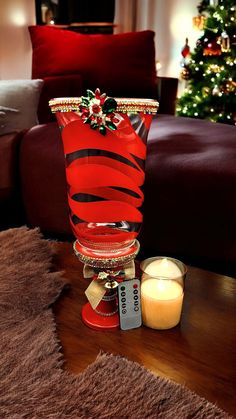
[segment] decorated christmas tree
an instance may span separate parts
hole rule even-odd
[[[182,78],[186,80],[186,88],[177,105],[177,114],[183,116],[195,118],[207,119],[212,121],[230,124],[236,124],[236,99],[235,95],[236,91],[236,9],[235,0],[202,0],[198,7],[199,15],[195,19],[199,25],[203,27],[202,36],[198,39],[194,51],[188,55],[188,43],[186,38],[186,44],[182,51],[183,61]]]

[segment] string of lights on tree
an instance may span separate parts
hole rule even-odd
[[[178,101],[177,110],[178,115],[204,119],[208,119],[214,122],[218,122],[230,124],[236,124],[236,99],[235,95],[236,91],[236,11],[235,0],[202,0],[198,7],[199,15],[194,19],[194,23],[198,25],[199,29],[203,29],[202,36],[198,39],[194,51],[190,53],[187,39],[184,47],[182,50],[182,68],[181,75],[182,79],[187,80],[184,93]]]

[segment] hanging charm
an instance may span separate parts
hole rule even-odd
[[[180,75],[181,79],[186,80],[188,80],[190,76],[189,64],[190,52],[190,48],[188,44],[188,38],[186,38],[184,47],[182,48],[181,53],[182,57],[183,57],[180,64],[181,64],[182,69]]]
[[[188,38],[186,38],[184,47],[182,48],[181,53],[183,57],[184,60],[186,60],[186,59],[190,54],[190,48],[188,44]]]
[[[230,40],[229,36],[226,31],[223,31],[221,34],[220,40],[221,50],[223,52],[229,52],[230,50]]]
[[[90,125],[90,128],[95,130],[98,129],[101,134],[104,135],[106,134],[107,128],[111,130],[115,130],[118,128],[116,126],[120,120],[119,115],[115,113],[117,106],[117,101],[113,98],[107,97],[105,93],[101,94],[98,88],[94,92],[90,90],[87,90],[87,96],[82,96],[82,99],[80,107],[80,115],[83,122]]]

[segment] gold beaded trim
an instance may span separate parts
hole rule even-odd
[[[143,112],[149,114],[156,114],[157,111],[159,107],[159,103],[156,101],[151,99],[121,98],[114,98],[117,102],[117,111],[123,113],[130,113]]]
[[[103,268],[114,267],[122,265],[127,264],[134,259],[137,255],[139,251],[140,247],[139,243],[136,239],[135,241],[136,247],[132,253],[128,255],[115,257],[105,258],[93,257],[87,256],[78,251],[76,247],[76,240],[73,244],[73,249],[75,254],[81,262],[93,267],[99,267]]]
[[[156,114],[159,107],[159,104],[156,100],[148,99],[124,98],[115,98],[118,105],[116,111],[123,113],[130,113],[143,112],[149,114]],[[80,97],[72,97],[70,98],[57,98],[49,100],[49,105],[53,113],[58,112],[65,112],[80,111],[80,107],[81,99]]]

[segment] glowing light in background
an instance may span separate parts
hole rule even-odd
[[[175,15],[172,19],[170,25],[170,29],[173,36],[173,37],[177,37],[179,39],[183,38],[184,39],[186,38],[187,34],[191,33],[193,31],[192,22],[192,14],[190,13],[183,12]]]
[[[157,60],[156,63],[156,71],[158,72],[162,67],[162,66],[160,62],[160,61]]]
[[[0,75],[1,79],[24,79],[31,78],[32,51],[27,26],[35,24],[35,2],[32,0],[7,0],[9,1],[0,0],[1,39],[5,40],[7,42],[0,42],[0,56],[5,58],[2,61],[0,58]]]
[[[22,26],[26,25],[27,22],[25,12],[21,9],[19,9],[15,8],[11,10],[9,14],[9,22],[16,26]]]

